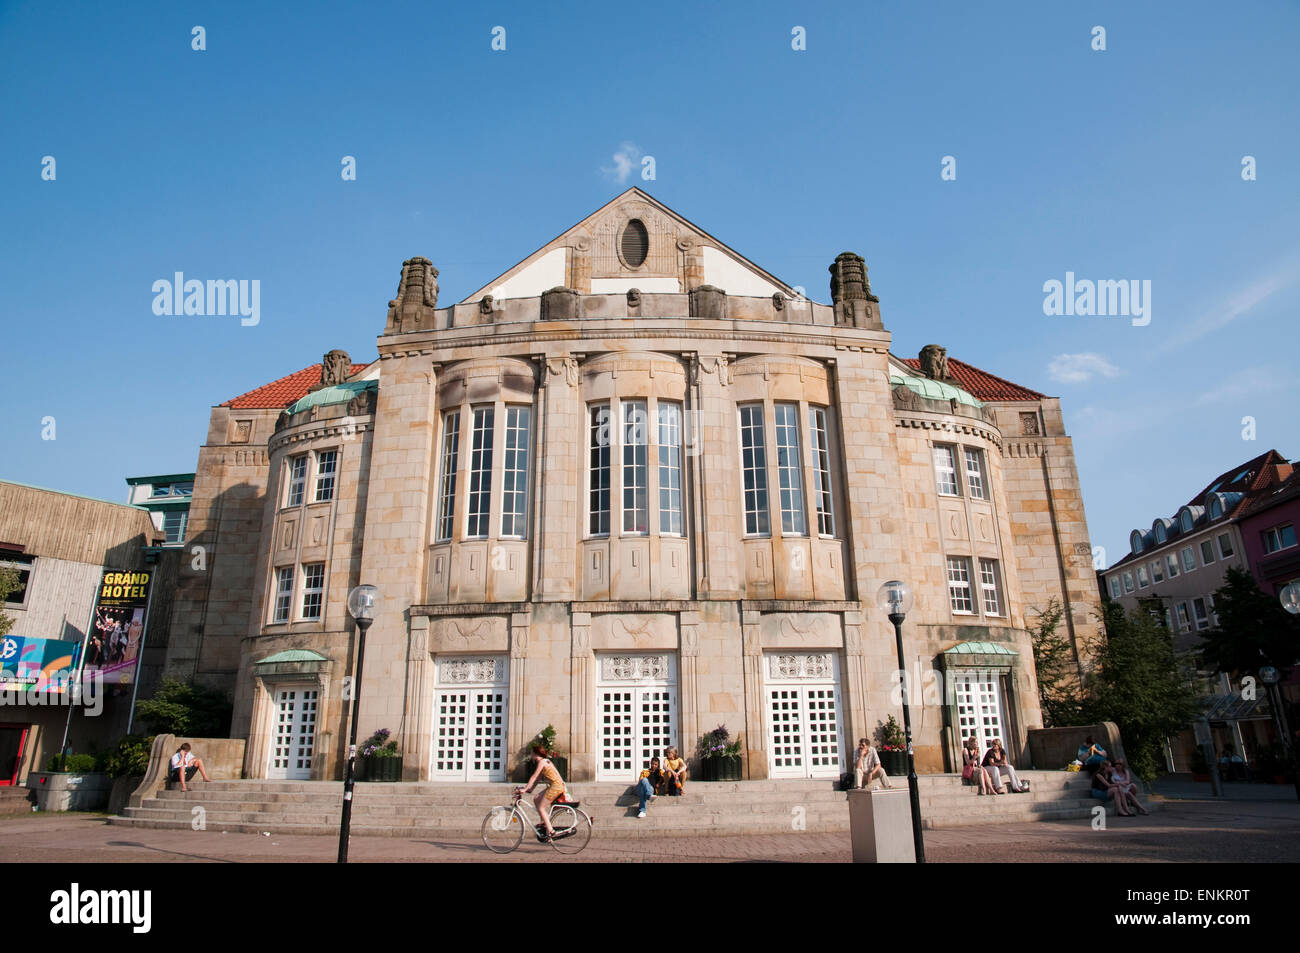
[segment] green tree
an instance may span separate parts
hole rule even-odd
[[[1118,724],[1131,767],[1145,780],[1153,780],[1160,762],[1163,739],[1188,725],[1201,711],[1200,697],[1192,686],[1190,665],[1174,651],[1172,633],[1159,621],[1141,609],[1127,614],[1119,604],[1107,602],[1102,611],[1105,637],[1096,647],[1096,664],[1086,683],[1093,720],[1109,720]]]
[[[1090,702],[1081,689],[1078,664],[1071,641],[1058,630],[1065,613],[1062,604],[1053,597],[1038,615],[1034,623],[1029,626],[1040,702],[1045,727],[1060,727],[1086,723],[1091,720],[1088,711]]]
[[[1215,609],[1219,618],[1218,626],[1206,632],[1198,654],[1200,664],[1204,669],[1232,674],[1255,674],[1264,664],[1286,669],[1294,665],[1300,655],[1300,616],[1293,616],[1282,607],[1278,599],[1261,592],[1250,572],[1233,566],[1227,570],[1224,584],[1215,594]]]
[[[226,737],[229,732],[233,706],[225,692],[197,685],[192,681],[183,682],[173,679],[164,679],[150,699],[138,703],[136,711],[141,721],[157,734],[171,734],[188,737]]]
[[[8,596],[19,589],[21,585],[18,571],[10,567],[0,567],[0,608]],[[14,618],[0,610],[0,636],[7,635],[12,629],[15,622]]]

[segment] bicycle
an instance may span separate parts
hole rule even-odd
[[[516,792],[509,807],[501,806],[493,807],[484,819],[481,829],[481,836],[486,847],[493,852],[503,854],[511,852],[519,846],[526,829],[531,829],[540,842],[546,842],[544,827],[540,823],[534,824],[529,821],[522,805],[522,793]],[[556,834],[549,842],[553,849],[563,854],[575,854],[587,847],[592,831],[591,817],[579,808],[580,801],[557,801],[552,806],[550,815],[551,825]]]

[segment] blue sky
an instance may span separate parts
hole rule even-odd
[[[0,2],[0,298],[7,389],[0,425],[0,477],[112,499],[125,499],[125,476],[192,470],[212,405],[314,362],[333,346],[369,360],[404,258],[424,254],[438,266],[443,303],[465,296],[630,185],[638,185],[782,279],[827,302],[827,267],[840,250],[862,253],[900,356],[926,345],[1061,399],[1079,463],[1091,533],[1113,563],[1126,550],[1128,530],[1170,513],[1215,474],[1270,447],[1300,456],[1294,324],[1300,302],[1300,138],[1297,4],[958,4],[485,4],[458,10],[431,3],[169,4],[59,5]],[[262,319],[154,316],[151,283],[179,271],[190,277],[260,279]],[[1042,284],[1069,271],[1081,278],[1151,280],[1151,324],[1136,328],[1127,317],[1044,316]],[[656,180],[619,179],[613,156],[626,148],[655,157]],[[340,179],[341,156],[357,157],[357,181]],[[205,27],[207,50],[191,50],[192,26]],[[506,27],[506,51],[491,50],[493,26]],[[1106,27],[1106,51],[1091,49],[1093,26]],[[791,50],[793,27],[806,28],[807,50]],[[956,157],[956,180],[940,180],[945,155]],[[1245,155],[1256,157],[1257,180],[1242,181]],[[45,155],[56,158],[56,180],[41,180]],[[56,418],[56,440],[41,440],[45,416]],[[1244,416],[1255,418],[1256,440],[1242,440]]]

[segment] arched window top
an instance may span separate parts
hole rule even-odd
[[[1153,522],[1151,531],[1154,541],[1158,544],[1164,544],[1168,539],[1168,530],[1171,525],[1171,521],[1165,518],[1158,518]]]
[[[632,219],[626,224],[620,239],[620,250],[624,263],[633,268],[640,267],[645,261],[648,256],[649,246],[649,236],[647,228],[640,219]]]
[[[1144,537],[1141,531],[1136,529],[1132,531],[1130,538],[1131,549],[1134,554],[1138,554],[1142,552],[1144,547]]]

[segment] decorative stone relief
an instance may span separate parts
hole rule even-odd
[[[768,655],[769,674],[772,678],[785,679],[813,679],[822,680],[834,678],[834,664],[830,653],[807,653],[789,654],[782,653]]]
[[[919,354],[921,370],[928,378],[939,381],[948,379],[948,365],[946,349],[939,345],[932,344],[924,346]]]
[[[777,648],[803,646],[816,647],[840,647],[843,643],[841,620],[839,614],[825,613],[764,613],[759,626],[762,646],[768,648]]]
[[[479,303],[479,310],[481,315],[490,315],[494,308],[494,300],[492,295],[488,294],[483,296]]]
[[[505,663],[500,657],[478,657],[476,658],[449,658],[437,660],[437,679],[440,684],[491,684],[505,681]]]
[[[430,649],[434,652],[491,651],[505,651],[508,645],[506,620],[500,616],[486,615],[472,618],[437,618],[432,620],[430,626]]]
[[[562,376],[566,385],[570,387],[576,386],[578,382],[578,361],[572,357],[547,358],[546,365],[548,373],[551,378],[558,378]]]
[[[1037,412],[1020,412],[1020,432],[1022,435],[1035,436],[1039,434],[1039,422]]]
[[[397,297],[389,303],[387,323],[389,328],[401,331],[433,327],[433,313],[437,306],[438,286],[437,282],[438,272],[429,259],[417,256],[403,262]]]
[[[377,404],[377,391],[368,389],[357,394],[348,402],[346,410],[349,417],[365,416],[374,414]]]
[[[678,646],[677,618],[672,614],[661,613],[650,615],[593,614],[591,625],[592,645],[596,651],[626,649],[676,650]]]
[[[230,442],[237,444],[245,444],[249,442],[251,438],[252,428],[252,420],[235,420],[233,424]]]
[[[351,359],[347,352],[339,349],[335,349],[328,352],[323,356],[321,370],[320,387],[333,386],[345,382],[350,375],[351,369]]]
[[[642,294],[640,290],[636,288],[630,288],[627,292],[626,296],[628,308],[638,308],[641,304],[642,298]]]
[[[607,655],[600,658],[601,670],[600,675],[601,681],[637,681],[645,679],[665,679],[669,677],[670,671],[669,659],[667,655]]]
[[[784,295],[779,291],[772,294],[772,299],[774,310],[779,313],[785,309],[785,304],[786,300]]]
[[[732,383],[733,377],[732,369],[725,355],[699,357],[693,364],[693,377],[692,384],[697,385],[703,383],[703,375],[717,375],[718,381],[721,386],[726,386]]]

